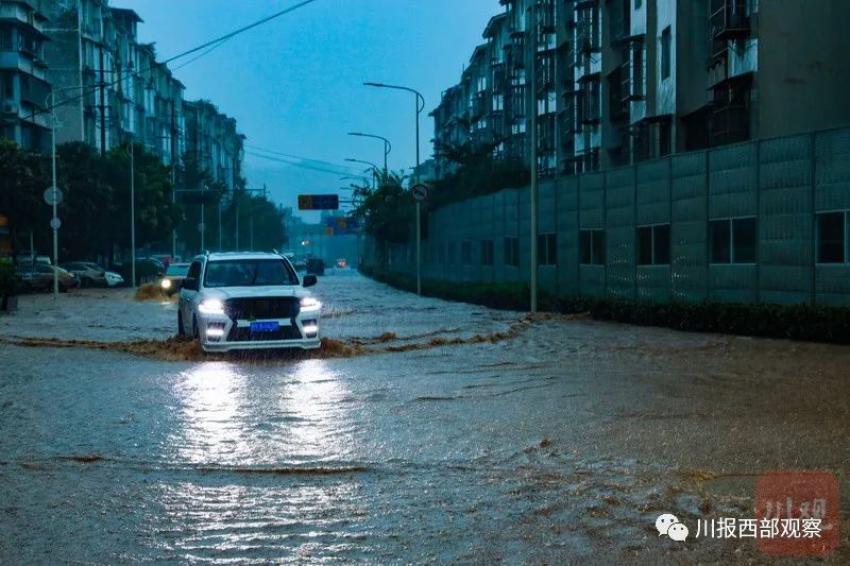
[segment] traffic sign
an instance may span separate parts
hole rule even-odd
[[[335,194],[324,194],[322,195],[298,195],[298,204],[299,210],[339,210],[339,195]]]
[[[44,191],[43,196],[45,202],[50,206],[57,205],[62,201],[63,197],[63,193],[59,188],[55,187],[50,187]]]
[[[53,230],[59,230],[61,227],[61,220],[58,218],[54,218],[50,220],[50,225]]]
[[[428,187],[423,184],[417,184],[412,187],[412,192],[415,200],[422,202],[426,200],[428,196]]]

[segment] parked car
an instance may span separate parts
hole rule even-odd
[[[124,278],[120,274],[110,271],[106,271],[105,274],[106,285],[111,288],[123,285],[125,282]]]
[[[96,263],[90,262],[79,261],[62,264],[61,267],[77,276],[80,282],[80,286],[84,288],[89,287],[100,287],[107,286],[106,271]]]
[[[165,274],[161,282],[162,289],[169,295],[179,292],[182,286],[188,272],[191,264],[187,263],[173,263],[167,267]]]
[[[288,259],[277,254],[265,253],[216,253],[196,258],[192,263],[180,293],[177,322],[178,334],[196,337],[205,351],[223,351],[253,349],[273,349],[288,348],[315,349],[320,347],[319,325],[321,305],[305,288],[317,284],[316,275],[306,275],[301,282]]]
[[[306,260],[306,270],[307,274],[310,274],[320,276],[325,274],[325,263],[322,259],[316,258],[310,258]]]
[[[75,275],[60,267],[55,267],[41,263],[33,264],[18,267],[16,271],[26,289],[33,291],[48,291],[53,289],[54,269],[58,276],[58,284],[60,292],[66,292],[70,289],[75,288],[79,286],[79,281]]]

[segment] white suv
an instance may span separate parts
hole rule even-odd
[[[197,257],[192,263],[179,295],[178,318],[178,335],[198,338],[204,350],[221,352],[230,350],[291,348],[312,349],[320,347],[319,327],[321,304],[304,288],[314,286],[318,280],[312,275],[306,275],[301,283],[289,260],[280,255],[268,253],[215,253]]]

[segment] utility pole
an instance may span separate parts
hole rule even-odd
[[[538,182],[537,149],[537,67],[538,22],[536,20],[536,2],[530,8],[529,42],[531,46],[531,57],[529,89],[531,94],[531,116],[529,132],[531,169],[530,196],[530,310],[534,314],[538,309],[538,244],[537,240],[538,204],[537,186]]]
[[[204,253],[206,249],[205,244],[205,205],[206,191],[207,187],[205,183],[202,186],[201,196],[200,221],[199,225],[200,237],[200,253]]]
[[[172,192],[172,205],[176,208],[176,144],[176,118],[175,103],[172,97],[171,106],[171,170]],[[176,261],[177,238],[176,225],[172,227],[172,261]]]
[[[106,150],[106,112],[105,89],[105,78],[104,57],[103,46],[101,45],[99,49],[100,81],[100,122],[101,126],[100,131],[100,152],[101,156],[105,156]]]
[[[135,231],[135,177],[134,154],[134,143],[131,139],[130,150],[130,213],[131,235],[131,266],[132,288],[136,288],[136,254]]]

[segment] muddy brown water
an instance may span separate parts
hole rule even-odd
[[[114,296],[78,298],[94,313],[128,310],[128,317],[95,324],[75,337],[48,335],[26,305],[18,328],[1,327],[0,430],[0,563],[169,561],[238,562],[411,562],[652,563],[737,562],[770,563],[750,541],[691,541],[681,544],[659,539],[652,526],[658,514],[669,511],[690,522],[713,516],[751,517],[755,479],[766,471],[820,469],[835,473],[842,489],[844,517],[848,516],[850,444],[850,349],[834,346],[695,334],[552,317],[538,318],[413,297],[356,277],[326,277],[319,283],[327,309],[340,314],[327,320],[326,334],[358,355],[251,362],[238,357],[198,359],[191,343],[168,343],[178,354],[162,357],[160,329],[169,327],[174,308],[156,303],[118,307]],[[53,320],[82,320],[70,305],[37,304]],[[828,562],[848,562],[847,520],[841,525],[842,547]],[[152,340],[152,353],[128,353],[126,345]],[[155,313],[142,325],[139,313]]]

